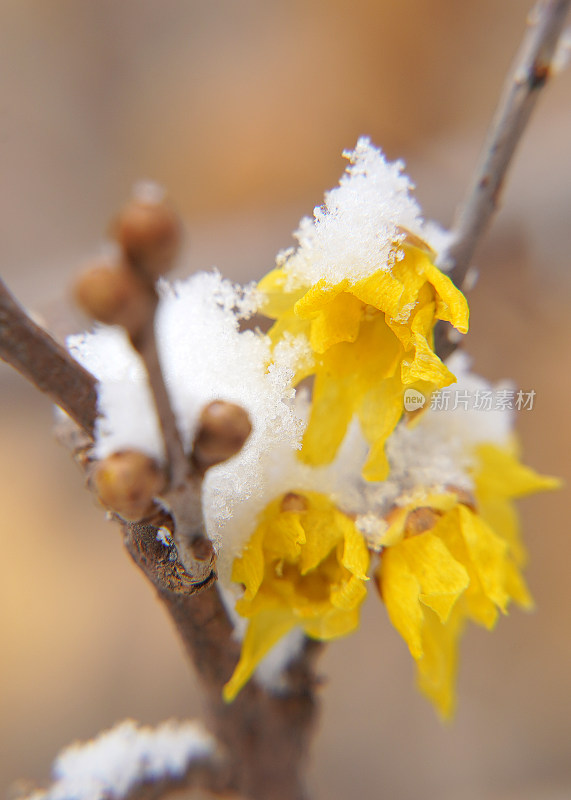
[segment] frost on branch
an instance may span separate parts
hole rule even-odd
[[[215,744],[212,738],[198,722],[179,723],[172,720],[163,723],[154,729],[137,725],[132,721],[125,721],[88,742],[71,745],[62,752],[54,763],[53,772],[54,781],[49,789],[32,794],[28,800],[96,800],[127,798],[140,785],[165,781],[184,786],[185,776],[192,767],[204,763],[215,754]]]

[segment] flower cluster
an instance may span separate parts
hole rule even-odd
[[[277,267],[255,286],[238,289],[215,273],[198,275],[173,287],[161,283],[156,336],[165,382],[185,447],[189,452],[201,407],[218,398],[238,404],[248,411],[254,431],[238,455],[208,471],[202,491],[207,532],[216,547],[220,589],[243,643],[241,658],[223,693],[230,702],[254,673],[260,679],[278,678],[304,635],[321,641],[342,637],[355,630],[368,586],[376,586],[393,624],[407,644],[417,665],[419,686],[445,717],[453,712],[457,643],[467,620],[491,629],[512,601],[527,609],[532,602],[521,573],[525,560],[513,501],[524,494],[557,487],[556,479],[542,477],[520,463],[512,432],[513,410],[462,404],[441,408],[427,401],[419,411],[406,412],[405,393],[412,391],[428,399],[452,383],[469,395],[514,390],[506,386],[493,387],[470,372],[466,358],[455,355],[444,364],[434,350],[434,327],[442,319],[464,334],[468,329],[468,308],[464,296],[435,264],[436,256],[401,163],[389,164],[367,140],[360,139],[340,183],[297,231],[298,248],[279,254]],[[135,447],[160,462],[165,455],[141,361],[118,329],[102,327],[71,342],[72,351],[100,380],[96,457]],[[275,320],[268,335],[243,329],[239,322],[255,311]]]

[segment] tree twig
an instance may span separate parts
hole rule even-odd
[[[155,320],[156,300],[150,315],[142,329],[138,332],[137,336],[131,337],[131,343],[141,357],[146,369],[165,446],[167,463],[170,471],[169,480],[171,488],[176,489],[184,485],[191,470],[191,465],[185,453],[173,410],[171,406],[160,363],[155,333]]]
[[[314,674],[315,661],[322,649],[321,643],[308,642],[302,653],[289,665],[285,689],[277,693],[265,690],[253,680],[248,683],[233,703],[224,703],[222,689],[234,670],[240,656],[240,644],[233,635],[233,630],[216,585],[212,584],[198,593],[187,593],[172,582],[172,572],[165,569],[165,546],[157,540],[155,524],[132,524],[124,526],[125,546],[135,562],[153,583],[175,626],[188,654],[194,665],[204,693],[208,723],[228,758],[229,786],[250,800],[304,800],[303,768],[308,757],[310,743],[317,719],[318,706],[315,691],[318,681]]]
[[[506,82],[486,139],[480,159],[465,197],[458,210],[451,231],[451,244],[440,260],[456,284],[461,287],[475,250],[497,207],[499,196],[505,176],[515,150],[541,91],[550,77],[551,62],[564,25],[571,0],[538,0],[528,18],[528,29],[521,44],[512,69]]]
[[[86,370],[54,339],[42,328],[31,320],[23,308],[18,304],[0,278],[0,357],[8,363],[67,413],[85,433],[92,437],[97,416],[96,378]]]

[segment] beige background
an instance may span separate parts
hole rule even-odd
[[[62,333],[72,324],[65,309],[66,289],[79,261],[97,248],[109,220],[138,177],[163,180],[187,220],[191,243],[179,273],[215,265],[236,279],[255,278],[271,268],[276,251],[291,243],[290,232],[338,179],[343,166],[339,153],[365,132],[393,158],[404,157],[427,215],[448,224],[471,171],[503,78],[521,34],[528,5],[524,0],[392,0],[121,0],[1,0],[0,13],[0,269],[17,295]],[[45,780],[55,752],[75,738],[86,738],[128,715],[147,723],[198,713],[199,701],[180,648],[152,592],[122,552],[119,536],[82,488],[82,478],[50,434],[51,407],[4,365],[0,369],[0,790],[22,777]],[[550,800],[571,795],[571,655],[568,502],[565,490],[520,504],[531,560],[528,576],[539,608],[531,617],[515,611],[493,634],[471,629],[463,642],[458,714],[453,726],[443,727],[413,687],[412,661],[377,600],[370,596],[360,633],[329,648],[321,666],[328,679],[311,780],[316,799],[369,798],[457,800]],[[519,153],[494,228],[477,256],[482,278],[472,294],[472,329],[467,346],[479,371],[493,379],[510,376],[525,390],[536,389],[536,408],[519,416],[527,462],[544,471],[569,476],[569,311],[571,80],[569,71],[547,88]]]

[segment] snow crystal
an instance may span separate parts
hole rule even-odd
[[[193,722],[178,723],[172,720],[162,724],[155,729],[138,726],[135,722],[127,720],[89,742],[71,745],[58,756],[53,769],[55,781],[48,791],[35,793],[29,800],[98,800],[124,797],[133,786],[141,782],[182,776],[194,760],[201,759],[214,752],[215,746],[213,740],[200,724]]]
[[[299,245],[298,249],[283,252],[278,259],[278,265],[283,267],[289,277],[287,289],[315,284],[322,279],[331,285],[347,279],[355,283],[381,269],[390,270],[395,258],[395,242],[404,239],[403,228],[422,236],[422,223],[419,206],[411,195],[414,186],[403,172],[403,161],[387,162],[381,152],[373,146],[367,138],[360,138],[354,151],[342,154],[351,161],[338,186],[325,194],[324,204],[314,209],[314,218],[303,218],[295,235]]]

